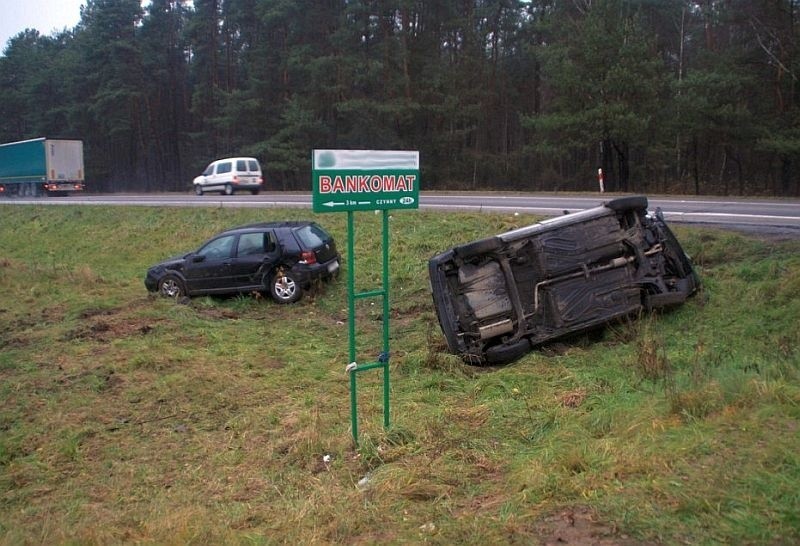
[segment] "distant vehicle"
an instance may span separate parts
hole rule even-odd
[[[193,180],[194,192],[199,196],[209,192],[219,192],[226,195],[232,195],[237,191],[250,191],[253,195],[257,195],[263,187],[264,182],[261,167],[257,159],[249,157],[237,157],[217,160],[209,164],[202,174]]]
[[[63,140],[39,138],[0,145],[0,195],[15,195],[25,197],[35,197],[45,195],[55,196],[84,191],[85,187],[84,175],[83,144],[81,140]]]
[[[278,303],[292,303],[300,299],[304,292],[314,281],[331,278],[338,274],[340,259],[334,239],[317,223],[305,221],[289,221],[252,224],[231,229],[215,235],[197,250],[162,262],[148,269],[144,283],[149,292],[158,292],[164,297],[178,298],[197,295],[266,292]]]
[[[565,335],[590,329],[638,312],[682,303],[697,290],[700,282],[688,257],[658,211],[648,215],[646,197],[636,196],[616,199],[597,207],[551,219],[492,237],[457,246],[429,260],[429,273],[436,312],[450,351],[473,364],[500,364],[516,360],[536,345]]]

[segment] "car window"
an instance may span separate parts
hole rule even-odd
[[[274,252],[277,248],[273,232],[259,232],[257,233],[247,233],[240,236],[238,247],[238,257],[249,255],[269,253]]]
[[[254,160],[249,160],[248,163],[250,172],[257,172],[260,170],[258,162]]]
[[[235,236],[231,235],[218,238],[211,241],[198,250],[197,255],[203,256],[210,260],[220,260],[232,257],[233,252]]]
[[[304,248],[312,249],[321,246],[330,239],[330,235],[326,231],[316,224],[311,224],[297,229],[295,232],[298,238],[301,242]]]
[[[265,246],[264,242],[267,234],[261,232],[256,233],[246,233],[241,235],[239,239],[238,250],[238,257],[257,254],[263,254]]]
[[[202,173],[203,176],[208,176],[212,174],[213,172],[214,163],[211,164],[210,163]]]
[[[226,163],[222,163],[218,164],[217,169],[217,174],[221,174],[231,172],[232,168],[232,166],[231,162],[224,162]]]
[[[237,164],[236,168],[237,172],[246,172],[247,170],[247,164],[246,160],[237,160]]]

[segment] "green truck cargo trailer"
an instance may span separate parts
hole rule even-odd
[[[79,140],[67,140],[38,138],[30,140],[0,144],[0,195],[31,197],[46,195],[66,195],[70,193],[80,192],[85,190],[83,152],[83,143]]]

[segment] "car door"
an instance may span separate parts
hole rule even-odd
[[[238,159],[236,162],[236,175],[238,178],[240,184],[244,185],[248,185],[253,183],[252,177],[248,171],[247,161],[244,159]]]
[[[197,293],[220,292],[235,290],[235,284],[232,278],[231,266],[236,246],[236,235],[224,235],[208,242],[196,252],[187,258],[184,275],[186,279],[187,288],[190,293]]]
[[[231,262],[231,274],[237,287],[241,289],[249,288],[254,289],[264,286],[263,276],[271,270],[279,255],[279,251],[274,233],[270,230],[244,233],[239,236],[236,256]]]

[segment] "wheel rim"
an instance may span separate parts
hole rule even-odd
[[[233,191],[232,187],[229,185],[228,184],[225,188],[225,194],[228,195],[232,195]]]
[[[161,292],[164,296],[169,297],[178,297],[181,293],[181,288],[177,281],[173,279],[168,279],[162,282],[161,288]]]
[[[195,191],[197,195],[201,195],[203,194],[203,190],[202,190],[201,186],[197,185],[195,187]]]
[[[282,276],[275,279],[274,290],[276,295],[283,300],[287,300],[292,298],[296,292],[296,284],[294,280],[286,276]]]

